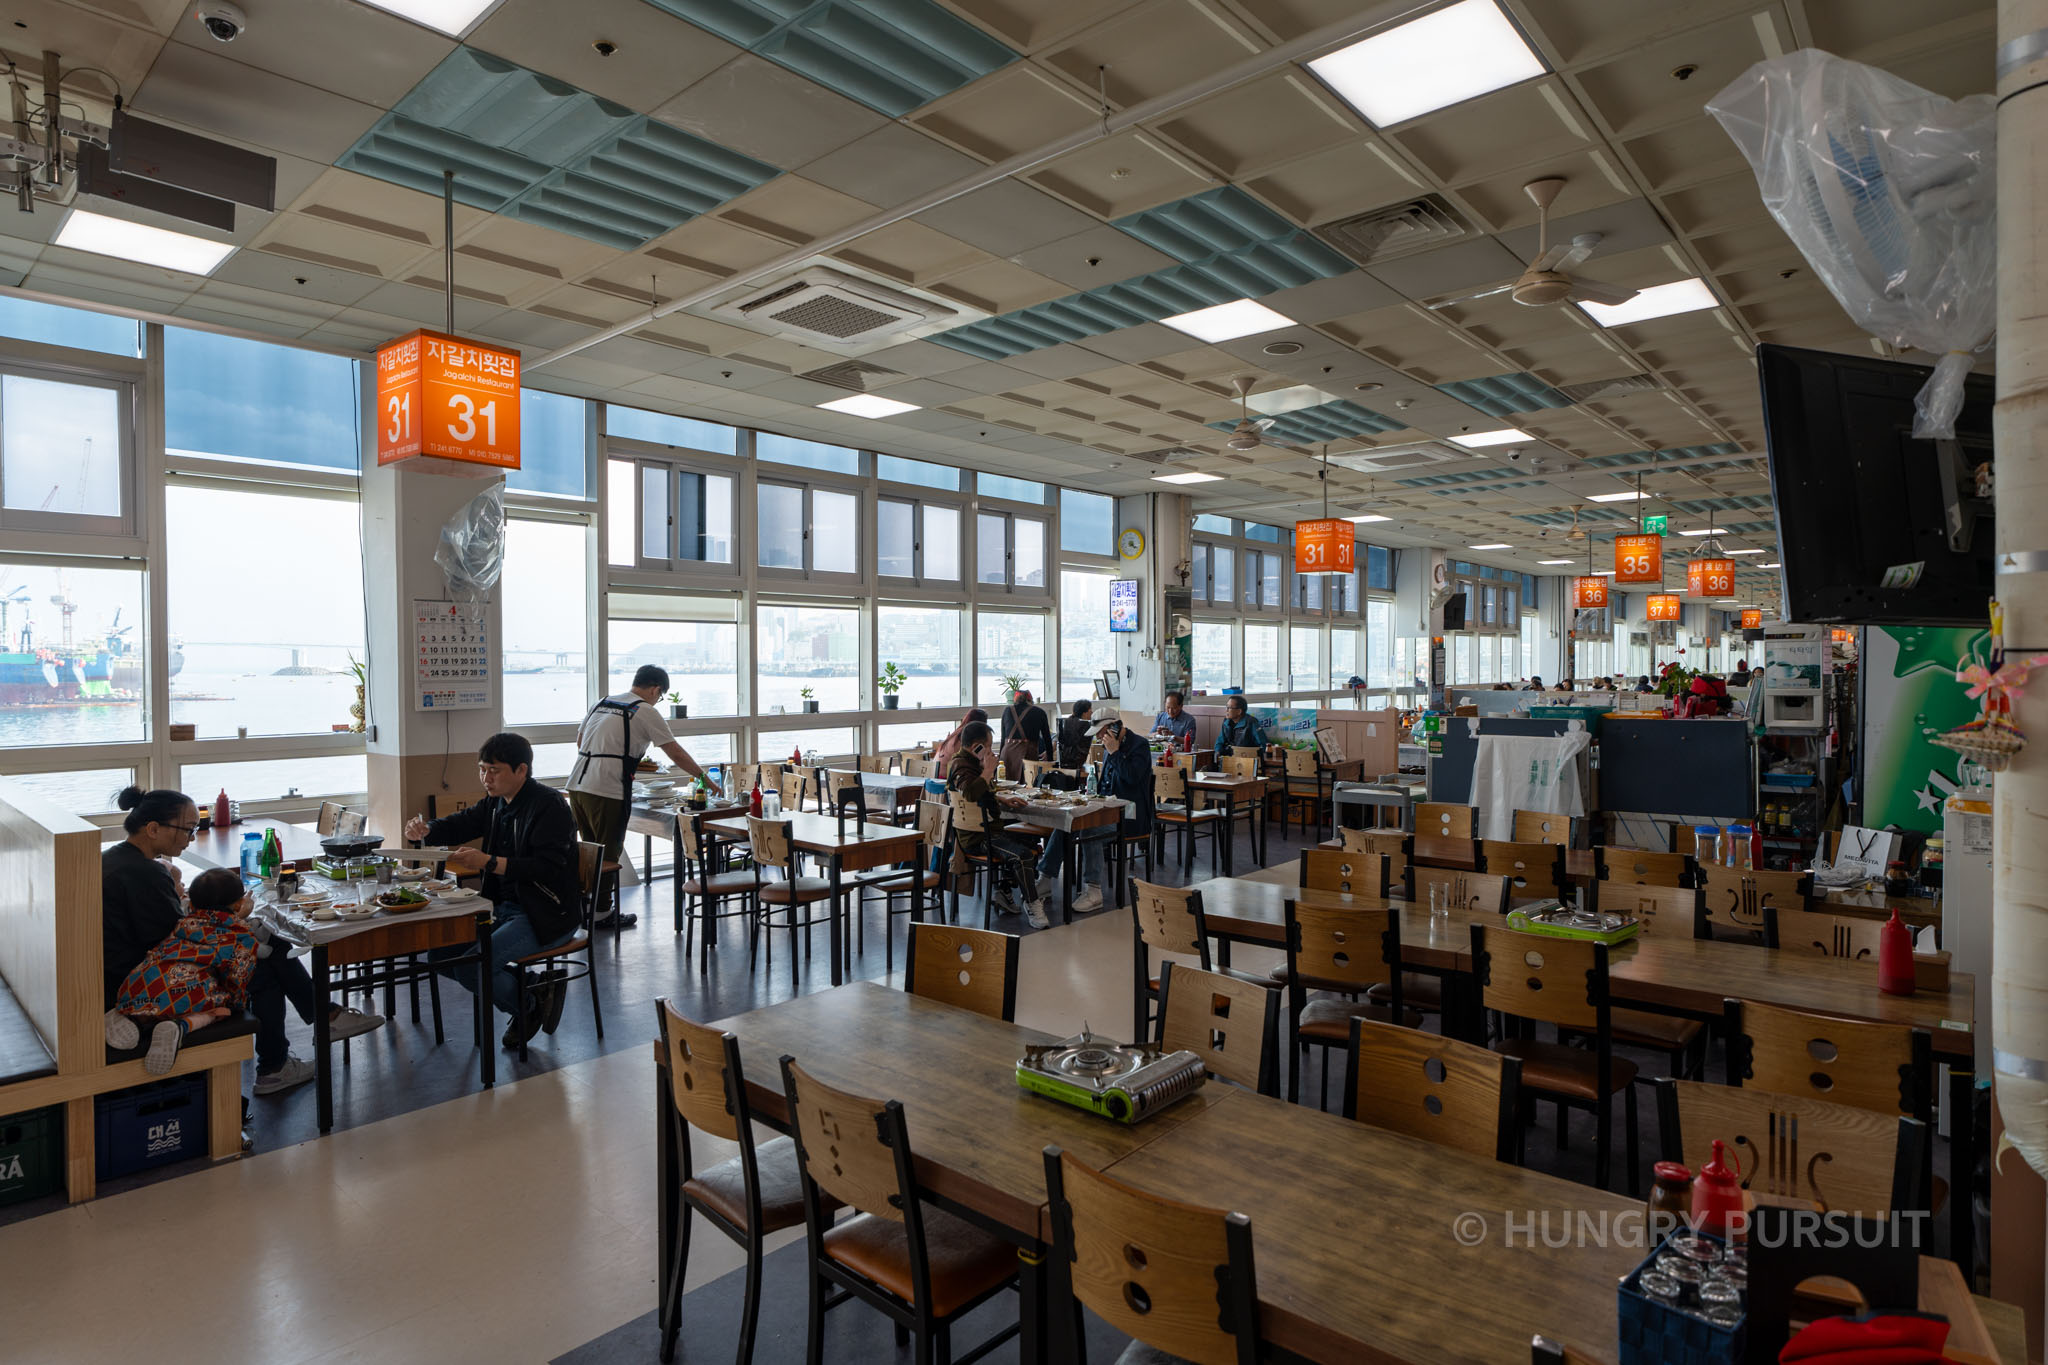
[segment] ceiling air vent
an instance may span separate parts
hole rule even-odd
[[[957,310],[827,268],[812,267],[770,286],[746,292],[709,310],[712,314],[805,341],[840,346],[873,342],[954,320]]]
[[[1156,465],[1180,465],[1208,457],[1203,452],[1181,447],[1144,452],[1139,452],[1126,457],[1136,461]]]
[[[1335,453],[1328,456],[1330,463],[1359,472],[1375,474],[1397,471],[1419,471],[1435,466],[1475,463],[1478,459],[1469,452],[1444,441],[1394,445]]]
[[[1370,265],[1457,241],[1472,235],[1472,230],[1442,198],[1428,196],[1324,224],[1314,229],[1315,234],[1359,265]]]
[[[880,366],[857,360],[847,360],[803,374],[797,377],[857,393],[867,393],[874,385],[873,380],[887,380],[901,377],[899,372]]]
[[[1606,380],[1559,386],[1558,391],[1577,404],[1634,393],[1659,390],[1664,387],[1654,375],[1639,373]]]

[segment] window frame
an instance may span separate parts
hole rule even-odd
[[[977,597],[990,594],[1049,602],[1053,600],[1060,560],[1057,550],[1057,519],[1053,506],[1003,502],[976,498],[972,505],[973,528],[969,543],[970,551],[963,559],[963,572],[972,571],[969,586]],[[1019,520],[1037,523],[1041,527],[1043,554],[1041,571],[1046,581],[1040,585],[1019,585],[1016,581],[1016,525]],[[980,556],[983,517],[1000,518],[1004,526],[1004,581],[999,584],[981,579]]]
[[[872,541],[868,562],[878,594],[886,583],[889,592],[925,591],[958,597],[966,587],[970,564],[966,553],[968,502],[921,486],[877,482],[872,503]],[[912,516],[912,575],[885,574],[880,567],[881,543],[880,510],[883,502],[909,505]],[[926,574],[926,508],[949,510],[955,515],[955,562],[961,571],[954,579],[934,579]]]
[[[115,542],[140,542],[146,518],[141,502],[143,484],[139,454],[144,418],[142,394],[146,378],[144,361],[8,339],[0,349],[0,382],[7,376],[84,387],[113,390],[119,421],[118,479],[121,512],[114,516],[5,508],[4,487],[0,487],[0,534],[6,534],[11,545],[25,545],[24,537],[47,537],[53,547],[83,548],[83,537]],[[161,368],[161,328],[152,333],[157,341],[153,360]],[[0,480],[4,480],[4,460],[0,460]]]
[[[874,510],[869,482],[865,478],[836,476],[798,466],[776,464],[765,475],[757,467],[751,489],[757,543],[750,568],[765,592],[773,589],[769,586],[799,583],[820,586],[867,587],[874,578],[873,541]],[[764,565],[759,562],[760,490],[764,487],[801,490],[803,568]],[[852,555],[853,571],[847,572],[815,568],[816,526],[815,500],[820,493],[849,497],[853,503],[853,530],[856,540]],[[782,470],[804,477],[783,477]]]

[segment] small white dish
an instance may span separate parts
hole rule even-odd
[[[457,887],[453,889],[436,893],[436,898],[445,901],[464,901],[478,898],[480,893],[474,889]]]
[[[332,921],[338,918],[337,912],[332,905],[323,905],[310,911],[309,918],[318,921]]]

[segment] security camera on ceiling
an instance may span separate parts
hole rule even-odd
[[[202,0],[196,6],[194,13],[210,36],[222,43],[234,42],[247,27],[247,16],[239,6],[226,0]]]

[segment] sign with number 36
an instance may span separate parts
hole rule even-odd
[[[517,351],[422,329],[381,346],[377,354],[377,450],[379,466],[422,455],[510,470],[520,469],[520,357]]]

